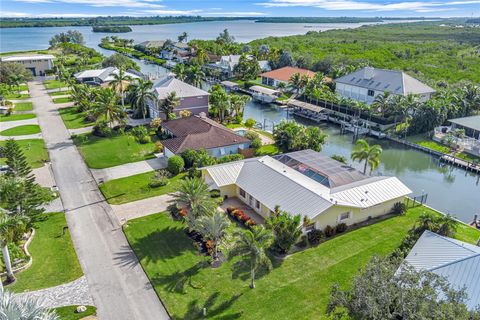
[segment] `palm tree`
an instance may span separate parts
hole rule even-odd
[[[182,32],[178,37],[178,41],[181,42],[185,41],[186,42],[187,42],[188,36],[187,32]]]
[[[379,166],[380,162],[380,157],[382,153],[382,149],[380,145],[376,145],[370,146],[367,141],[363,139],[358,139],[351,155],[351,160],[365,161],[363,173],[366,175],[367,165],[370,165],[370,173]]]
[[[455,234],[457,227],[457,223],[453,217],[449,214],[446,214],[437,219],[437,222],[439,225],[438,233],[443,236],[446,236],[451,237]]]
[[[224,213],[218,211],[211,216],[203,216],[197,219],[195,223],[197,231],[201,233],[204,237],[212,241],[213,243],[213,259],[217,260],[218,256],[218,242],[225,236],[227,228],[230,224]]]
[[[175,74],[176,78],[182,81],[183,81],[186,79],[187,75],[187,69],[185,68],[185,64],[181,63],[177,63],[173,68],[172,70]]]
[[[139,79],[135,83],[129,86],[129,92],[128,99],[135,111],[135,116],[142,115],[144,120],[146,117],[148,104],[149,102],[156,103],[157,101],[157,97],[153,91],[153,84],[150,80]]]
[[[93,107],[93,114],[97,119],[102,115],[109,124],[111,128],[115,122],[120,122],[124,119],[125,115],[124,111],[118,104],[118,97],[112,89],[108,88],[100,90],[96,94],[95,103]]]
[[[15,277],[13,273],[12,268],[8,247],[8,243],[12,242],[17,238],[18,234],[24,231],[26,222],[26,217],[18,215],[9,215],[4,212],[0,212],[0,245],[2,248],[2,252],[4,260],[6,270],[7,274],[7,283],[11,283],[15,281]]]
[[[71,96],[75,103],[78,112],[88,111],[90,109],[91,105],[91,98],[92,94],[89,86],[85,84],[74,84],[71,88]]]
[[[295,91],[297,95],[298,95],[301,90],[304,86],[303,80],[301,75],[299,74],[301,73],[296,73],[292,75],[289,81],[288,87],[292,89],[291,90]]]
[[[0,319],[11,319],[34,320],[59,320],[59,318],[55,311],[42,307],[38,299],[28,295],[20,297],[13,294],[7,291],[4,291],[0,286]]]
[[[205,78],[205,74],[199,65],[192,65],[188,70],[187,82],[194,86],[199,87],[201,86],[201,82],[203,78],[204,76]]]
[[[427,230],[435,232],[438,228],[437,218],[432,214],[430,213],[423,213],[418,219],[418,221],[420,225],[423,230]]]
[[[229,253],[229,257],[230,259],[236,256],[240,256],[249,264],[251,281],[250,288],[255,288],[255,272],[261,267],[265,267],[269,270],[273,267],[270,260],[266,254],[266,250],[271,244],[274,238],[272,232],[263,226],[256,226],[249,230],[238,231],[234,234],[239,237],[234,248]]]
[[[166,119],[166,121],[171,120],[173,113],[174,115],[174,110],[179,106],[180,102],[180,98],[178,97],[177,96],[175,91],[174,91],[170,93],[169,93],[165,99],[159,104],[159,109],[163,112],[164,112]]]
[[[110,82],[110,86],[118,93],[120,94],[122,107],[125,111],[124,98],[124,94],[125,90],[128,86],[130,80],[131,81],[132,80],[130,76],[126,74],[124,69],[120,68],[118,72],[114,74],[114,79]]]
[[[247,102],[251,99],[250,97],[246,95],[241,95],[233,94],[230,96],[230,100],[231,112],[232,112],[231,116],[235,115],[236,116],[242,116],[243,114],[244,108]]]
[[[390,109],[391,105],[390,92],[386,91],[382,94],[380,94],[376,96],[372,104],[373,107],[382,114],[382,117],[385,116],[386,111]]]

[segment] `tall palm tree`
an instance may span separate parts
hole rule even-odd
[[[122,122],[125,116],[125,112],[118,104],[118,96],[112,89],[108,88],[107,89],[103,89],[97,92],[93,109],[93,115],[97,118],[101,116],[108,122],[111,128],[115,122]]]
[[[208,61],[209,57],[206,51],[202,48],[198,48],[196,51],[196,55],[195,55],[197,60],[200,64],[204,64]]]
[[[389,91],[385,91],[385,92],[376,96],[372,104],[372,106],[384,116],[387,110],[390,110],[391,104],[390,93]]]
[[[199,65],[193,65],[188,69],[187,82],[194,86],[199,87],[201,86],[201,82],[205,74]]]
[[[266,267],[267,269],[271,269],[272,265],[270,260],[266,254],[266,249],[272,244],[274,236],[271,231],[264,228],[264,226],[256,226],[249,230],[238,231],[234,234],[239,238],[234,247],[229,253],[229,257],[230,259],[236,256],[241,256],[250,267],[250,288],[255,288],[255,272],[261,267]]]
[[[0,319],[10,319],[33,320],[58,320],[60,319],[55,312],[40,305],[40,300],[31,296],[25,296],[19,297],[7,291],[4,291],[0,286]]]
[[[8,247],[8,244],[12,242],[16,239],[19,234],[25,230],[26,219],[27,218],[19,215],[9,215],[4,212],[0,212],[0,245],[2,248],[2,252],[4,260],[6,270],[7,274],[7,283],[11,283],[15,281],[15,277],[13,273],[12,268]]]
[[[177,96],[175,91],[174,91],[170,93],[169,93],[165,99],[159,103],[159,109],[163,112],[164,112],[166,119],[166,121],[171,120],[171,118],[174,113],[175,108],[179,106],[180,102],[180,98],[178,97]]]
[[[135,116],[139,116],[141,114],[144,120],[146,118],[147,110],[149,102],[156,104],[157,100],[157,96],[155,94],[152,89],[154,84],[151,81],[142,79],[137,79],[139,80],[129,86],[129,92],[128,99],[135,111]]]
[[[203,236],[213,242],[213,259],[217,260],[218,256],[218,242],[225,236],[227,228],[230,224],[224,213],[218,211],[211,216],[203,216],[197,219],[195,223],[196,227],[196,230],[200,232]]]
[[[292,75],[289,81],[288,87],[292,90],[298,95],[303,88],[304,87],[304,83],[301,75],[299,74],[301,73],[296,73]]]
[[[176,78],[184,82],[187,76],[187,70],[184,63],[177,63],[173,68],[172,70],[175,75]]]
[[[457,223],[453,217],[449,214],[445,214],[447,215],[443,215],[439,218],[438,218],[437,222],[439,225],[438,233],[441,235],[451,237],[455,234],[457,227]]]
[[[380,145],[376,144],[377,145],[370,146],[367,141],[363,139],[358,139],[351,155],[352,160],[365,161],[363,173],[366,174],[367,166],[368,164],[370,167],[370,173],[379,166],[380,162],[380,158],[382,153],[382,149]]]
[[[178,37],[178,41],[181,42],[185,42],[183,41],[187,42],[188,36],[187,32],[182,32]]]
[[[128,86],[129,82],[133,79],[127,74],[126,74],[124,69],[120,67],[118,73],[114,73],[114,79],[110,82],[110,86],[118,93],[120,94],[122,107],[125,111],[124,98],[124,94],[125,90]]]
[[[71,88],[71,96],[74,101],[74,102],[77,107],[77,111],[80,112],[87,111],[91,108],[91,103],[92,93],[89,86],[85,84],[74,84]]]
[[[230,100],[231,112],[232,112],[231,116],[242,116],[243,114],[244,108],[248,101],[250,101],[250,97],[246,95],[241,95],[233,94],[230,96]]]

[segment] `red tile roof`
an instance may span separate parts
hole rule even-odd
[[[293,75],[297,73],[301,75],[306,75],[311,78],[315,76],[314,72],[309,70],[300,68],[292,67],[287,66],[282,68],[263,73],[259,76],[270,78],[281,81],[288,82]]]

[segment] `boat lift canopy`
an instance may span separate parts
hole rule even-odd
[[[331,112],[331,110],[312,104],[294,99],[292,99],[288,102],[288,106],[296,108],[304,109],[310,111],[318,113],[323,113],[321,112],[327,113]]]

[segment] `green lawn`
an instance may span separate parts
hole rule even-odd
[[[67,87],[67,84],[61,81],[57,80],[47,80],[43,82],[43,83],[46,89],[56,89],[60,88]]]
[[[45,150],[44,140],[40,139],[26,139],[24,140],[17,140],[17,143],[21,146],[29,164],[33,168],[38,168],[43,166],[45,162],[49,160],[49,158],[46,148]],[[0,158],[0,164],[5,163],[5,158]],[[4,145],[6,141],[0,141],[0,146]]]
[[[64,103],[71,102],[73,101],[71,97],[61,97],[59,98],[54,98],[53,101],[55,104],[59,104]]]
[[[54,309],[61,320],[77,320],[81,319],[90,315],[94,315],[96,312],[96,308],[92,306],[87,306],[87,310],[84,312],[80,313],[76,313],[76,307],[78,306],[69,306],[65,307],[62,307]]]
[[[122,178],[108,181],[100,185],[100,189],[109,203],[112,204],[121,204],[169,193],[173,192],[185,174],[180,174],[170,179],[170,183],[162,187],[153,188],[149,187],[150,178],[154,176],[155,172],[153,171]]]
[[[41,214],[39,221],[34,224],[36,233],[29,247],[29,250],[33,258],[33,262],[32,266],[17,275],[17,281],[12,285],[11,289],[16,292],[31,291],[58,285],[72,281],[82,276],[82,271],[75,252],[69,232],[62,236],[63,227],[67,225],[64,213],[60,213]]]
[[[124,226],[124,231],[131,245],[158,294],[172,316],[176,318],[200,318],[190,311],[207,306],[207,317],[235,319],[318,319],[326,309],[332,284],[339,283],[341,287],[347,287],[359,268],[363,267],[374,254],[385,255],[393,251],[400,243],[420,215],[429,209],[422,207],[412,209],[404,216],[397,216],[338,236],[316,247],[291,255],[281,263],[274,263],[274,268],[269,274],[258,277],[255,290],[249,289],[248,270],[242,270],[232,273],[235,260],[226,263],[216,269],[204,265],[205,257],[200,256],[182,229],[186,226],[178,221],[173,221],[168,214],[162,213],[133,220]],[[466,226],[459,230],[458,238],[473,243],[479,238],[480,232]]]
[[[411,137],[410,136],[409,140],[417,144],[430,149],[444,153],[449,154],[451,153],[451,148],[440,143],[432,140],[425,140],[423,136],[424,135],[419,135]],[[467,161],[475,161],[479,162],[480,158],[463,152],[459,153],[455,153],[455,156],[459,158],[463,159]]]
[[[20,103],[15,103],[15,106],[14,111],[29,111],[33,110],[33,106],[32,102],[18,102]]]
[[[30,95],[28,94],[19,94],[16,92],[8,94],[7,93],[4,97],[4,99],[9,100],[22,100],[30,98]]]
[[[12,121],[23,120],[31,119],[36,117],[36,115],[34,114],[12,114],[10,115],[0,115],[0,122]]]
[[[93,125],[95,123],[93,122],[86,122],[85,119],[85,113],[78,113],[76,107],[70,107],[66,108],[63,108],[59,109],[59,112],[65,125],[68,129],[74,129],[81,128]]]
[[[65,90],[67,91],[58,91],[50,92],[49,95],[52,96],[57,96],[68,95],[72,92],[69,90]]]
[[[85,134],[74,137],[74,141],[79,149],[87,164],[91,168],[98,169],[110,167],[132,162],[140,161],[153,158],[155,157],[153,153],[155,149],[154,143],[140,144],[134,140],[131,136],[125,134],[121,135],[119,134],[111,137],[105,138],[98,137],[91,134]]]
[[[271,144],[267,145],[264,145],[259,148],[255,151],[255,155],[257,156],[270,155],[274,155],[279,153],[280,152],[278,148],[275,144]]]
[[[39,133],[41,132],[40,127],[37,125],[22,125],[24,126],[19,126],[11,128],[6,130],[0,131],[0,135],[5,136],[17,136],[34,134]]]

